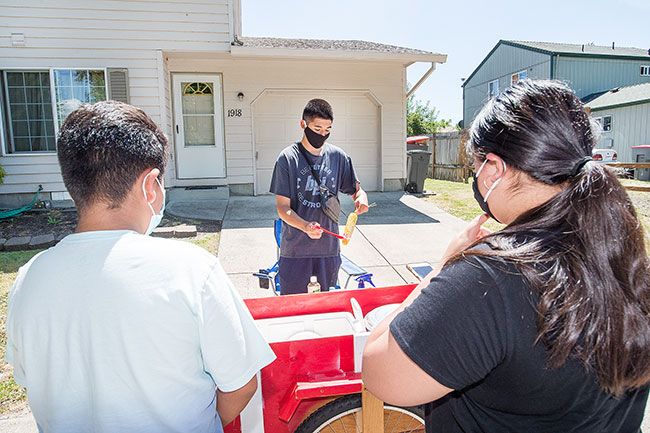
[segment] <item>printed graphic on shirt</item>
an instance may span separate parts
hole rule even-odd
[[[298,201],[300,205],[308,208],[317,209],[321,209],[321,189],[311,173],[310,167],[305,166],[300,171],[300,176],[296,180],[296,189],[298,192]],[[321,178],[321,185],[328,188],[331,191],[336,191],[336,179],[333,175],[333,170],[326,166],[319,164],[312,165],[313,170],[317,172]],[[312,197],[306,197],[308,192]]]

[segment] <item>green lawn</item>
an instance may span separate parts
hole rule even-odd
[[[483,212],[474,198],[471,183],[463,183],[430,179],[426,179],[424,186],[424,190],[430,192],[434,192],[436,195],[428,195],[423,198],[433,203],[437,206],[449,213],[461,219],[468,221],[483,213]],[[483,226],[493,231],[501,229],[504,226],[491,219]]]
[[[6,344],[6,337],[5,328],[8,294],[17,274],[18,269],[40,251],[22,251],[20,252],[0,252],[0,415],[22,409],[26,403],[26,396],[24,390],[14,382],[11,367],[4,360]],[[219,246],[220,232],[203,234],[196,238],[189,241],[215,254]]]
[[[11,367],[4,362],[6,343],[5,327],[8,295],[9,291],[16,277],[18,269],[40,251],[26,251],[24,252],[6,252],[0,253],[0,360],[0,414],[6,413],[16,409],[20,409],[24,404],[26,397],[24,390],[14,382]]]
[[[462,183],[430,179],[426,179],[424,187],[425,191],[435,192],[435,195],[427,195],[424,199],[433,203],[447,212],[464,220],[469,221],[483,212],[480,208],[474,198],[471,183]],[[640,221],[644,227],[648,237],[650,237],[650,192],[629,191],[628,193],[636,209]],[[623,185],[631,185],[650,186],[650,182],[639,181],[635,180],[622,180]],[[494,231],[504,227],[490,219],[485,225],[489,229]],[[647,247],[650,248],[650,242]]]

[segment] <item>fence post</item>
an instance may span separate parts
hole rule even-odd
[[[435,134],[431,134],[433,135],[430,135],[431,145],[431,153],[432,151],[431,160],[431,178],[435,180],[436,160],[436,144],[437,142]]]

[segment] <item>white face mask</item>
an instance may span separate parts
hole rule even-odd
[[[151,211],[152,215],[148,228],[144,234],[146,235],[150,235],[156,227],[160,224],[163,217],[165,206],[165,202],[166,194],[165,190],[162,186],[157,177],[155,179],[159,186],[162,192],[162,206],[159,214],[156,214],[152,206],[148,201],[146,195],[145,186],[143,181],[142,187],[145,200]],[[146,182],[146,176],[145,179]]]

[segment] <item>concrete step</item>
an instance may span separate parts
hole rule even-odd
[[[228,200],[230,195],[228,186],[222,186],[224,187],[204,188],[194,188],[190,187],[186,188],[171,188],[167,190],[168,204],[176,201],[181,202],[185,202],[209,200],[209,201],[216,200]]]

